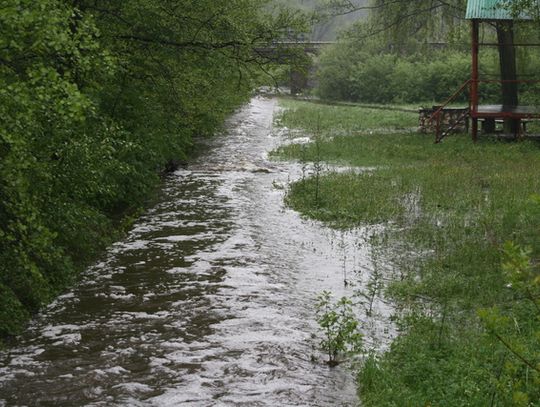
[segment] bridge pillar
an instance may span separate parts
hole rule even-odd
[[[291,67],[290,72],[290,90],[292,95],[300,93],[307,88],[308,82],[308,70],[303,67]]]

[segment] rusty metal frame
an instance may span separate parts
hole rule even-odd
[[[478,119],[477,117],[479,96],[478,92],[479,80],[479,28],[480,22],[475,18],[472,22],[472,41],[471,45],[472,49],[472,66],[471,81],[470,102],[469,102],[472,124],[472,129],[471,129],[473,141],[476,142],[478,137]]]
[[[493,112],[483,112],[479,110],[479,84],[484,83],[540,83],[540,80],[479,80],[479,46],[499,46],[502,44],[496,43],[480,43],[479,38],[479,28],[482,20],[478,19],[472,19],[472,34],[471,49],[472,53],[471,86],[469,106],[472,123],[472,138],[475,143],[478,139],[478,119],[485,118],[516,119],[516,120],[540,118],[540,110],[537,112],[520,112],[512,111],[512,107],[505,108],[503,105],[499,111]],[[529,44],[518,43],[510,44],[515,47],[526,46],[540,46],[540,44],[533,43]]]
[[[487,111],[482,111],[479,107],[479,87],[481,83],[540,83],[540,80],[529,80],[525,79],[507,80],[494,79],[490,80],[481,80],[479,77],[479,56],[480,46],[498,46],[501,44],[495,43],[480,43],[479,34],[481,19],[472,19],[471,33],[472,37],[471,46],[472,59],[471,72],[471,78],[467,81],[435,111],[430,118],[430,122],[436,121],[436,133],[435,142],[438,143],[456,127],[457,123],[453,123],[450,127],[441,133],[441,114],[446,106],[452,102],[458,96],[469,86],[469,106],[467,111],[460,118],[458,122],[467,116],[471,116],[471,128],[472,138],[475,143],[478,139],[478,121],[483,118],[504,119],[516,119],[520,121],[524,119],[540,119],[540,108],[538,112],[522,111],[515,111],[516,106],[508,107],[501,106],[500,110],[491,112]],[[526,44],[516,43],[512,46],[540,46],[540,44]]]
[[[436,138],[435,143],[439,143],[449,132],[455,128],[455,125],[451,126],[451,128],[446,130],[445,132],[441,134],[441,114],[446,106],[451,103],[454,99],[462,93],[471,82],[471,80],[467,80],[462,86],[437,109],[431,116],[429,120],[431,122],[436,121]],[[469,104],[469,108],[465,115],[468,115],[471,107]]]

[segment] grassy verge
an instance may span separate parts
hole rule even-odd
[[[291,186],[287,199],[290,206],[310,217],[328,222],[337,227],[351,227],[361,224],[387,223],[388,227],[379,241],[395,271],[386,292],[396,303],[400,334],[386,354],[369,357],[359,375],[360,396],[366,406],[441,406],[540,405],[540,384],[537,365],[540,361],[540,314],[538,306],[538,285],[515,271],[540,254],[540,205],[534,195],[540,193],[540,145],[533,142],[511,143],[485,139],[474,145],[466,135],[449,137],[443,144],[434,145],[431,137],[410,133],[383,133],[375,129],[409,127],[415,117],[402,112],[319,105],[287,101],[280,123],[291,128],[302,128],[310,132],[320,129],[319,143],[304,147],[293,145],[281,148],[276,154],[288,159],[315,160],[378,168],[361,173],[329,173],[301,181]],[[530,253],[516,249],[524,263],[505,260],[509,250],[503,250],[507,241],[532,248]],[[520,282],[508,281],[512,270],[517,277]]]
[[[400,110],[383,110],[379,107],[367,107],[351,105],[343,106],[339,105],[305,101],[296,101],[284,98],[281,103],[285,110],[282,116],[283,124],[289,127],[303,128],[310,132],[315,132],[318,127],[328,135],[342,135],[361,132],[372,131],[372,129],[389,130],[399,129],[403,130],[413,128],[418,125],[418,114]]]

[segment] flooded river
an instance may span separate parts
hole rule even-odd
[[[298,165],[269,161],[267,153],[284,141],[284,133],[272,128],[273,116],[277,108],[275,98],[256,97],[229,120],[224,134],[209,140],[204,152],[185,170],[180,170],[167,178],[157,203],[140,218],[125,239],[111,246],[101,261],[88,269],[79,284],[60,298],[33,321],[15,348],[0,354],[0,406],[28,405],[67,406],[350,406],[358,404],[354,374],[344,366],[329,368],[317,346],[318,329],[315,320],[315,297],[323,290],[330,290],[336,295],[351,294],[352,288],[343,286],[344,274],[362,281],[368,278],[371,265],[365,230],[340,233],[308,220],[283,206],[283,197],[288,183],[300,175]],[[369,346],[379,347],[388,337],[381,314],[387,313],[382,302],[375,306],[375,316],[363,324]]]

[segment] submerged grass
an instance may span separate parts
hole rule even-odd
[[[530,197],[540,193],[540,144],[530,141],[516,143],[484,139],[474,145],[466,135],[448,137],[442,144],[434,145],[431,137],[412,133],[383,134],[375,130],[353,137],[362,122],[380,128],[380,122],[390,126],[396,111],[372,113],[369,109],[316,105],[286,101],[281,121],[284,126],[315,131],[316,116],[322,125],[319,145],[281,147],[277,154],[288,159],[317,160],[363,167],[378,167],[364,172],[334,173],[302,180],[292,185],[287,198],[288,205],[311,217],[328,222],[338,227],[350,227],[361,224],[385,223],[390,225],[379,239],[396,271],[386,293],[397,303],[400,335],[386,354],[369,358],[360,374],[360,394],[366,406],[439,406],[538,405],[540,401],[540,384],[538,376],[519,365],[515,355],[499,341],[490,336],[477,316],[480,309],[488,307],[508,308],[521,301],[508,288],[501,267],[503,244],[509,240],[533,247],[533,259],[540,256],[540,212],[538,203]],[[518,404],[515,394],[526,394],[530,404]],[[507,365],[513,359],[516,372],[508,373]],[[408,117],[404,121],[408,126],[413,120]],[[335,125],[344,135],[336,135]],[[522,335],[531,334],[523,328]]]

